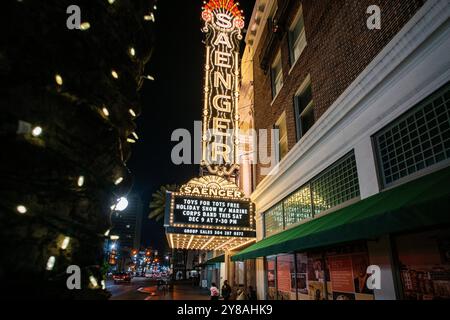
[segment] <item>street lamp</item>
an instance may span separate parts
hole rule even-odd
[[[115,211],[124,211],[128,207],[129,203],[127,199],[128,198],[122,197],[118,199],[116,204],[111,207],[112,210]]]

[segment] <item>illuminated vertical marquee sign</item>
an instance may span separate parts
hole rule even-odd
[[[202,15],[205,24],[203,30],[206,35],[206,54],[205,75],[202,148],[202,166],[207,169],[209,173],[221,176],[231,176],[239,167],[239,114],[238,110],[240,69],[239,62],[239,51],[242,38],[242,30],[245,24],[242,12],[233,0],[211,0],[204,5]]]

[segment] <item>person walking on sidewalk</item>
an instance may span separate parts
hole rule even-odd
[[[223,297],[225,301],[229,301],[230,299],[231,294],[232,290],[231,286],[229,285],[227,280],[225,280],[223,285],[222,288],[222,297]]]
[[[219,296],[220,296],[219,290],[214,282],[211,285],[210,291],[211,293],[211,300],[219,300]]]

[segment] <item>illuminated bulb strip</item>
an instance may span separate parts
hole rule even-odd
[[[229,244],[234,241],[236,240],[233,238],[231,238],[231,239],[221,244],[220,246],[216,247],[216,250],[218,250]]]
[[[212,237],[209,241],[207,241],[203,247],[200,249],[202,250],[208,246],[215,238],[216,237]]]
[[[234,251],[241,248],[245,246],[256,242],[256,239],[253,239],[247,242],[245,242],[235,247],[230,249],[229,251]]]
[[[191,236],[190,240],[187,246],[187,249],[189,249],[191,245],[194,238],[194,234],[193,236]]]
[[[173,248],[175,248],[173,238],[173,234],[170,234],[170,240],[172,249]]]

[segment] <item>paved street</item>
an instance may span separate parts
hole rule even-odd
[[[188,284],[175,284],[173,292],[166,292],[166,294],[162,291],[157,290],[156,281],[144,278],[134,278],[130,283],[116,284],[111,280],[107,280],[107,289],[112,295],[111,300],[209,300],[208,292],[199,288],[195,288]]]

